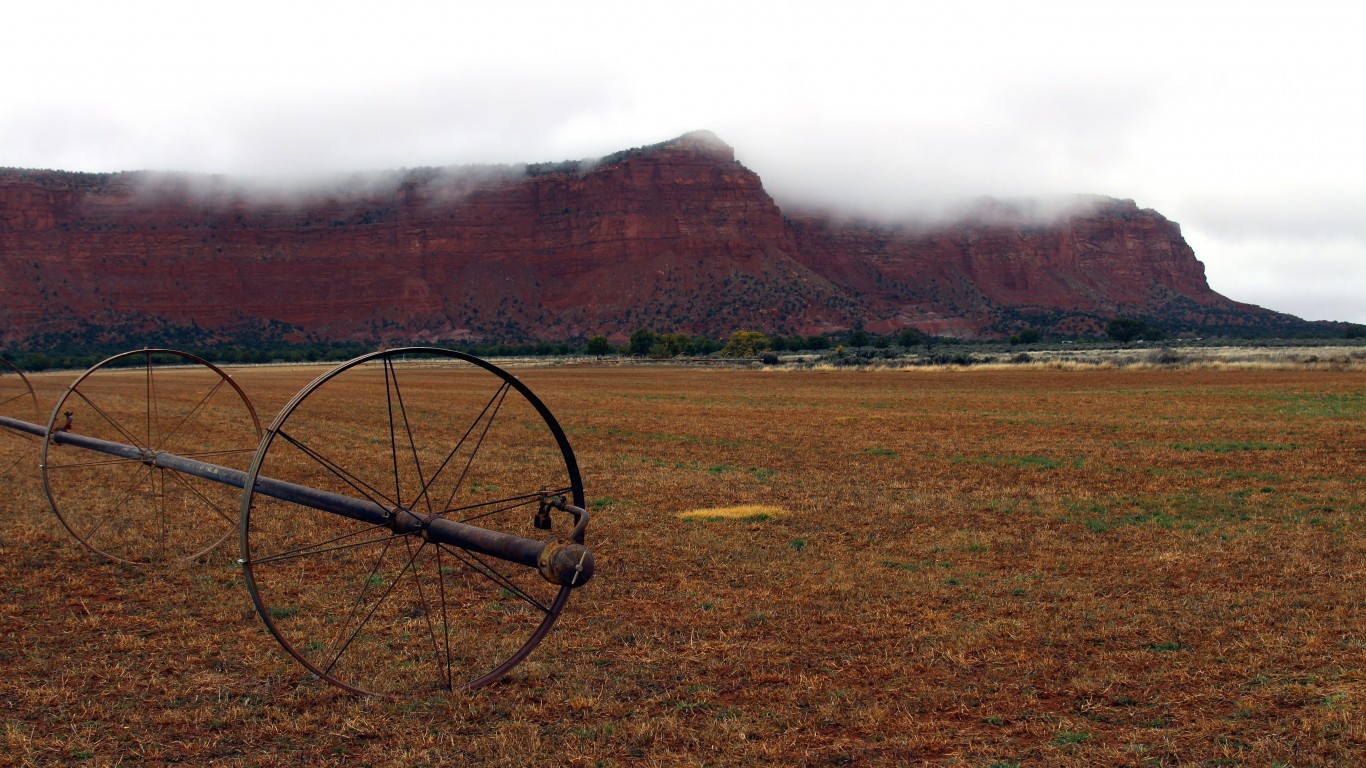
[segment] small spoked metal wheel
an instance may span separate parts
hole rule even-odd
[[[0,358],[0,415],[27,421],[38,422],[39,410],[32,386],[25,375],[9,361]],[[36,460],[39,439],[32,435],[14,430],[0,429],[0,479],[6,478],[22,464]]]
[[[312,500],[321,493],[355,498],[375,509],[463,524],[527,539],[546,538],[548,499],[582,508],[585,500],[577,464],[564,432],[546,407],[517,377],[476,357],[445,349],[407,348],[372,353],[336,367],[299,392],[268,428],[250,469],[241,509],[241,549],[247,586],[264,622],[285,649],[319,677],[353,692],[389,697],[423,696],[439,690],[473,689],[494,681],[522,660],[542,641],[565,607],[571,587],[549,582],[536,570],[432,538],[418,527],[364,521],[320,510]],[[287,499],[294,492],[267,494],[264,486],[300,489],[300,500]],[[556,525],[569,523],[555,511]]]
[[[236,531],[240,495],[236,488],[155,465],[158,454],[175,454],[246,472],[262,432],[256,413],[240,387],[223,371],[195,355],[164,349],[148,349],[118,354],[91,367],[68,388],[53,410],[41,447],[42,480],[53,510],[70,533],[85,546],[113,560],[140,564],[195,560],[205,555]],[[66,431],[133,447],[123,455],[103,455],[62,444],[62,434]]]

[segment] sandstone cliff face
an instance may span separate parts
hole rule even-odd
[[[1047,225],[1004,213],[928,228],[846,224],[811,215],[785,218],[754,173],[735,161],[733,150],[708,133],[696,133],[653,147],[619,153],[587,168],[572,164],[518,168],[427,169],[349,180],[303,192],[262,191],[219,177],[135,173],[99,175],[0,170],[0,342],[15,344],[42,334],[81,334],[86,339],[145,341],[167,326],[194,326],[224,338],[266,331],[299,338],[423,341],[478,339],[562,339],[641,328],[720,334],[739,328],[808,333],[865,325],[881,332],[909,326],[964,335],[1007,332],[1024,322],[1081,327],[1118,314],[1255,324],[1275,314],[1230,301],[1208,289],[1201,266],[1173,223],[1128,201],[1103,199]]]

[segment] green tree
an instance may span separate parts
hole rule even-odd
[[[922,343],[924,336],[920,331],[914,328],[905,328],[897,335],[897,345],[907,348],[920,345]]]
[[[1123,342],[1128,342],[1140,337],[1149,328],[1143,321],[1130,318],[1115,318],[1108,322],[1105,330],[1108,337],[1116,341]]]
[[[601,356],[611,354],[612,348],[605,335],[596,335],[589,338],[586,344],[586,350],[587,354]]]
[[[870,338],[868,333],[862,329],[856,329],[850,333],[847,343],[848,347],[863,347],[870,345]]]
[[[1162,329],[1152,326],[1145,326],[1140,336],[1143,340],[1150,341],[1159,341],[1166,338],[1166,334]]]
[[[649,357],[659,359],[676,357],[682,355],[689,355],[694,353],[693,339],[685,334],[679,333],[656,334],[648,352]]]
[[[628,353],[632,355],[647,355],[655,340],[655,335],[650,331],[646,329],[641,329],[634,332],[630,338],[627,347]]]
[[[721,351],[721,357],[754,357],[770,347],[770,340],[765,334],[753,331],[735,331],[731,335],[727,344]]]
[[[693,354],[704,355],[720,350],[723,345],[718,341],[704,334],[697,334],[692,337],[692,344]]]
[[[1022,344],[1031,344],[1039,342],[1041,338],[1041,330],[1029,326],[1010,336],[1009,343],[1013,345]]]

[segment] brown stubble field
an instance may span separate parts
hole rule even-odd
[[[197,564],[158,569],[105,562],[75,544],[47,510],[36,472],[9,473],[0,507],[0,708],[4,725],[0,765],[440,765],[460,762],[490,765],[1356,765],[1366,761],[1366,377],[1359,372],[1244,370],[749,371],[584,366],[518,370],[566,428],[583,470],[599,576],[576,594],[545,644],[503,681],[475,693],[396,702],[350,698],[314,680],[278,647],[255,616],[230,545]],[[320,369],[259,368],[233,372],[265,421]],[[737,520],[684,520],[680,512],[738,505],[775,506],[773,514]],[[33,379],[44,409],[54,403],[72,376],[48,373]]]

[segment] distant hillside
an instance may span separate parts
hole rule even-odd
[[[1172,329],[1248,333],[1302,328],[1300,319],[1230,300],[1212,291],[1177,225],[1127,200],[1094,198],[1050,219],[991,202],[960,221],[928,227],[850,222],[812,213],[783,213],[753,173],[716,136],[701,132],[587,163],[423,169],[359,176],[304,191],[283,192],[220,176],[140,173],[99,174],[0,170],[0,343],[11,345],[59,340],[140,342],[180,333],[227,341],[249,338],[400,341],[561,340],[606,333],[619,340],[637,328],[721,335],[737,329],[810,334],[859,327],[884,333],[907,327],[962,336],[1000,336],[1029,325],[1062,334],[1096,333],[1113,316],[1131,316]]]

